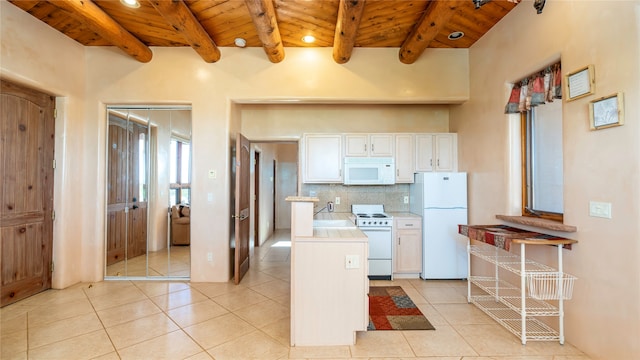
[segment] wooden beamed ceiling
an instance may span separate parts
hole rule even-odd
[[[116,46],[139,62],[149,62],[152,58],[151,46],[175,47],[190,46],[207,62],[212,63],[222,58],[220,47],[235,46],[235,38],[242,38],[248,47],[262,47],[269,61],[277,63],[285,59],[285,47],[333,47],[333,60],[341,64],[348,62],[358,48],[399,47],[399,62],[411,64],[418,60],[427,48],[468,48],[514,8],[519,0],[491,0],[477,10],[472,0],[140,0],[140,8],[129,8],[115,0],[60,0],[38,1],[10,0],[11,3],[85,46]],[[457,31],[463,32],[465,36],[456,40],[449,39],[447,35]],[[317,40],[312,44],[303,43],[302,38],[306,35],[313,35]]]

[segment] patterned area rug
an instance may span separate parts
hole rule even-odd
[[[384,287],[370,287],[369,294],[369,321],[368,330],[435,330],[435,329],[400,286],[388,286]]]

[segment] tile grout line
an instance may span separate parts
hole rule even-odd
[[[107,336],[111,344],[114,351],[118,357],[118,358],[122,358],[121,357],[117,349],[102,320],[98,314],[93,303],[87,293],[83,285],[82,290],[82,291],[86,298],[89,302],[90,305],[93,310],[96,317],[99,321],[102,327],[102,329]],[[91,283],[88,288],[92,287]],[[105,355],[107,354],[102,354]]]
[[[179,331],[183,333],[197,345],[201,350],[209,355],[206,349],[198,342],[187,332],[185,331],[183,327],[178,324],[168,313],[169,309],[168,307],[166,311],[159,306],[138,286],[133,282],[131,283],[142,292],[148,300],[152,302],[156,306],[160,309],[161,313],[163,313],[167,318],[170,321],[175,325],[176,325],[178,329],[143,341],[126,347],[124,349],[158,338],[162,336],[165,336],[174,332]],[[191,284],[185,282],[189,290],[195,291],[209,299],[209,297],[202,293],[202,292],[191,286]],[[172,292],[168,289],[165,295],[169,296]],[[185,291],[183,290],[178,290],[174,292]],[[186,304],[185,307],[192,304]],[[191,356],[197,355],[196,353]]]

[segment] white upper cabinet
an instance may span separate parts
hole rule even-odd
[[[414,136],[411,134],[395,134],[395,154],[396,176],[396,183],[414,183],[414,154],[415,150],[414,143]]]
[[[394,134],[347,134],[344,136],[345,140],[345,156],[352,157],[394,157]]]
[[[432,171],[447,172],[457,172],[457,134],[453,133],[439,133],[437,134],[416,134],[415,139],[416,153],[415,172],[428,172]]]
[[[302,158],[304,159],[303,180],[304,183],[342,183],[343,179],[342,174],[342,165],[343,161],[342,150],[342,135],[338,134],[305,134],[303,138],[304,144],[304,153]]]

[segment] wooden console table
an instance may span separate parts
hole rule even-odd
[[[526,344],[527,340],[535,340],[542,341],[557,340],[564,345],[564,300],[571,299],[575,277],[563,272],[562,255],[563,248],[569,248],[578,241],[501,225],[459,225],[459,233],[468,237],[469,276],[468,281],[468,302],[476,305],[477,307],[521,339],[522,344]],[[549,245],[557,247],[558,269],[530,260],[526,259],[525,249],[526,245]],[[471,276],[471,255],[495,265],[493,276]],[[499,275],[500,268],[520,276],[520,287],[515,286],[501,279]],[[558,316],[559,329],[555,330],[537,318],[544,316]],[[512,244],[520,245],[520,256],[509,252]],[[472,284],[481,289],[483,294],[472,294]],[[558,300],[557,308],[545,300]],[[480,241],[479,245],[471,245],[471,240]]]

